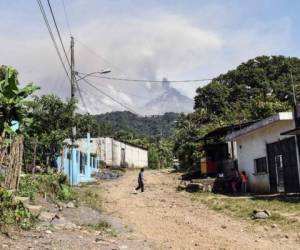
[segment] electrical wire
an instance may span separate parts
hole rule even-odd
[[[137,79],[120,78],[114,77],[110,77],[100,76],[90,75],[83,73],[77,72],[80,74],[85,75],[89,75],[86,77],[91,77],[103,79],[109,80],[120,81],[131,82],[135,82],[158,83],[162,83],[165,81],[161,80],[155,80]],[[201,79],[183,80],[168,80],[168,82],[173,83],[183,83],[198,82],[214,80],[211,78],[203,78],[205,79]]]
[[[85,111],[89,113],[89,111],[87,105],[83,96],[81,92],[81,90],[79,86],[78,81],[75,81],[75,85],[77,89],[77,91],[79,95],[81,101],[84,107]]]
[[[82,79],[85,83],[92,87],[103,95],[109,98],[120,105],[121,106],[127,110],[128,110],[133,113],[139,116],[143,116],[142,115],[135,111],[133,109],[122,103],[108,94],[103,91],[97,87],[96,86],[85,79]]]
[[[104,62],[111,66],[118,71],[123,74],[126,75],[124,71],[106,59],[93,49],[89,47],[89,46],[82,42],[83,41],[78,40],[78,38],[74,38],[76,41],[88,50],[91,54],[100,59]]]
[[[62,58],[61,54],[59,50],[54,36],[50,25],[46,14],[43,6],[41,0],[37,0],[38,5],[43,17],[45,23],[47,28],[52,41],[55,48],[57,54],[64,70],[66,74],[70,81],[70,77],[67,69]]]
[[[76,38],[75,40],[84,47],[92,54],[108,64],[118,71],[124,75],[126,75],[124,71],[118,67],[113,64],[102,56],[97,52],[81,41]],[[164,81],[160,80],[154,80],[138,79],[122,78],[109,77],[101,76],[89,76],[91,77],[95,77],[103,79],[119,81],[136,82],[158,83],[162,83]],[[214,79],[210,78],[203,78],[205,79],[201,79],[183,80],[168,80],[169,82],[174,83],[184,83],[195,82],[210,81]],[[85,75],[87,75],[83,73],[79,73]]]
[[[72,36],[71,27],[70,29],[70,24],[68,16],[66,9],[65,3],[64,0],[61,0],[63,6],[64,14],[67,25],[69,32],[70,36]]]
[[[57,24],[53,10],[51,5],[50,0],[47,0],[47,1],[50,11],[55,27],[56,30],[58,35],[59,39],[61,45],[66,59],[68,63],[69,67],[71,67],[71,66],[66,50],[61,38],[60,31]]]
[[[146,99],[149,98],[149,95],[145,96],[147,95],[141,96],[143,95],[137,95],[123,90],[121,91],[116,89],[115,88],[116,92],[125,94],[131,96],[142,99]],[[102,87],[106,88],[107,84],[103,85],[105,84],[101,82],[98,82],[96,83],[102,85]]]
[[[101,97],[93,92],[90,92],[90,94],[87,90],[86,92],[83,88],[81,88],[81,92],[86,94],[88,96],[92,95],[93,96],[97,99],[94,100],[98,102],[102,105],[104,105],[109,108],[113,111],[113,110],[112,106],[107,104],[100,99]]]

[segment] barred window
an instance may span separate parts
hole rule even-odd
[[[265,173],[269,172],[267,170],[267,158],[265,157],[260,157],[262,158],[258,158],[254,160],[255,162],[256,173]]]

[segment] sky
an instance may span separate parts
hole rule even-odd
[[[160,80],[165,77],[171,80],[178,80],[212,78],[233,69],[241,63],[259,55],[273,55],[300,56],[300,36],[298,31],[300,0],[242,0],[97,0],[50,0],[66,48],[69,53],[70,33],[75,37],[75,57],[76,71],[88,73],[110,68],[111,72],[108,76],[133,79]],[[65,99],[70,96],[70,86],[51,41],[36,0],[0,0],[0,42],[0,64],[11,65],[18,70],[21,83],[33,82],[41,87],[40,94],[56,94]],[[161,86],[148,83],[126,83],[90,78],[91,82],[119,101],[132,108],[143,105],[160,93]],[[92,114],[121,109],[120,105],[80,81],[80,87]],[[188,97],[194,98],[196,88],[208,83],[208,81],[192,83],[173,83],[172,86]],[[70,31],[64,13],[63,2],[65,4]],[[43,0],[44,8],[48,11],[47,2]],[[83,104],[79,103],[80,108],[83,109]],[[51,15],[47,12],[50,21]]]

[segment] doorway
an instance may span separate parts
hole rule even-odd
[[[300,192],[299,178],[297,157],[296,142],[294,136],[286,139],[278,141],[273,143],[267,144],[268,164],[270,183],[271,192]]]

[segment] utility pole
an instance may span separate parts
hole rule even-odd
[[[293,98],[294,105],[296,105],[297,101],[296,100],[295,85],[294,84],[293,77],[292,73],[290,73],[291,81],[292,84]]]
[[[75,37],[71,36],[71,45],[70,43],[71,59],[70,71],[71,77],[70,76],[71,83],[71,97],[70,101],[75,105],[76,102],[75,97],[75,77],[75,63],[74,46],[74,38]],[[72,139],[72,145],[74,144],[76,132],[76,128],[74,125],[72,128],[72,136],[71,141]],[[74,108],[72,116],[74,119],[75,113],[75,108]]]
[[[76,179],[76,172],[75,167],[76,169],[76,162],[75,164],[76,158],[75,144],[76,128],[74,123],[74,125],[72,124],[71,144],[71,168],[69,169],[70,173],[69,172],[70,180],[70,184],[72,185],[76,184],[77,180]],[[75,104],[75,78],[75,68],[74,43],[74,39],[72,35],[71,38],[71,42],[70,46],[71,56],[70,74],[71,92],[71,97],[70,101],[74,106]],[[75,112],[75,106],[74,109],[72,113],[72,123],[74,122]]]
[[[75,37],[71,36],[71,44],[70,48],[71,52],[71,63],[70,68],[71,76],[70,80],[71,78],[71,101],[75,101],[75,69],[74,71],[75,65],[74,48],[74,38]]]

